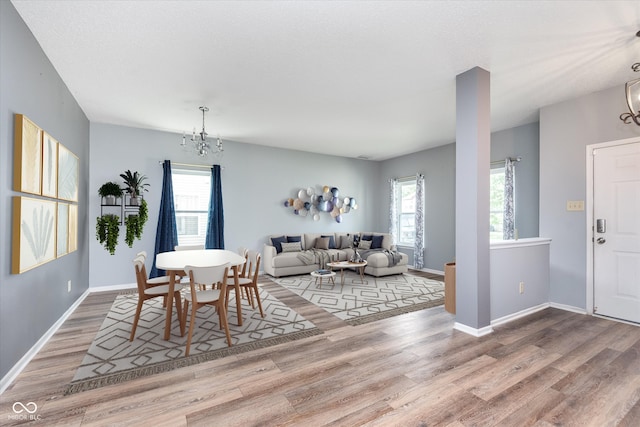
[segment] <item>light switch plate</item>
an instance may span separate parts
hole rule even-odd
[[[566,207],[567,211],[584,211],[584,201],[567,201],[567,203]]]

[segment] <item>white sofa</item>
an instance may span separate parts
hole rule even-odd
[[[300,251],[286,252],[279,252],[272,242],[272,238],[284,237],[281,235],[273,235],[268,237],[263,252],[263,264],[265,273],[275,277],[304,274],[309,273],[320,268],[320,263],[308,264],[299,256]],[[391,235],[387,233],[309,233],[285,236],[291,238],[300,237],[300,246],[303,251],[316,248],[316,239],[333,235],[336,249],[323,249],[330,260],[348,260],[354,253],[352,248],[340,244],[347,240],[352,241],[354,234],[361,236],[382,236],[381,248],[391,251],[396,249]],[[381,251],[369,254],[364,272],[377,277],[381,276],[404,273],[408,271],[408,256],[403,253],[397,253],[402,257],[397,264],[390,266],[388,256]],[[363,249],[359,249],[359,253],[363,253]]]

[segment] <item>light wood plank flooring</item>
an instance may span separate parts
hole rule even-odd
[[[68,396],[62,395],[117,294],[113,292],[90,295],[18,377],[15,383],[0,397],[0,425],[24,425],[24,420],[12,419],[14,402],[36,402],[41,425],[268,426],[276,425],[487,426],[495,425],[514,426],[640,426],[640,327],[550,308],[500,327],[491,335],[478,339],[452,329],[454,317],[438,307],[352,327],[268,280],[262,280],[262,285],[324,330],[325,334]]]

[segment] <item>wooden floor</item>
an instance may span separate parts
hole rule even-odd
[[[452,329],[454,317],[438,307],[358,326],[346,326],[343,322],[275,284],[265,280],[262,285],[325,331],[322,335],[67,396],[63,395],[117,293],[90,294],[0,399],[0,425],[23,425],[25,421],[17,418],[12,409],[15,402],[36,403],[40,425],[142,425],[165,426],[198,425],[214,426],[291,425],[472,426],[551,426],[640,426],[640,327],[550,308],[500,327],[491,335],[478,339]]]

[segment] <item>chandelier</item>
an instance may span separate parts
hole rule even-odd
[[[184,132],[181,144],[182,149],[186,151],[192,150],[200,157],[207,157],[211,152],[218,158],[222,157],[223,151],[223,143],[220,137],[218,136],[213,147],[211,142],[207,138],[208,134],[205,130],[205,113],[209,111],[209,107],[201,106],[199,108],[202,113],[202,129],[200,133],[196,133],[195,126],[190,140],[190,144],[187,143],[186,136]]]
[[[640,126],[640,79],[635,79],[626,83],[625,88],[626,99],[629,112],[622,113],[619,117],[624,123],[629,124],[632,120],[635,124]],[[631,68],[635,72],[640,71],[640,63],[634,63]],[[640,38],[640,30],[635,35]]]

